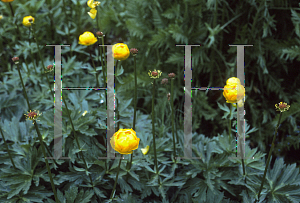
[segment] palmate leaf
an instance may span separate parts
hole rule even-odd
[[[299,168],[296,168],[296,164],[285,166],[283,158],[280,158],[276,160],[274,164],[273,169],[267,171],[266,180],[271,191],[267,194],[267,198],[268,198],[276,202],[300,202],[300,179]]]

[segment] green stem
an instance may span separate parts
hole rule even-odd
[[[174,87],[174,80],[175,79],[171,78],[171,101],[172,115],[171,113],[172,119],[172,129],[173,145],[173,149],[175,162],[176,164],[176,147],[175,142],[174,127],[174,105],[173,101]]]
[[[232,143],[230,142],[231,134],[231,118],[232,110],[231,106],[233,105],[229,104],[230,106],[230,112],[229,117],[228,121],[229,119],[228,126],[228,132],[229,138],[228,136],[229,140],[229,143]]]
[[[79,149],[81,149],[78,138],[76,134],[76,132],[71,118],[70,115],[69,108],[68,110],[67,104],[65,100],[63,94],[62,97],[64,103],[66,107],[67,113],[71,124],[75,139]],[[82,150],[80,150],[80,154],[85,165],[85,166],[86,171],[88,171],[88,169],[87,164],[83,155]],[[94,185],[90,174],[88,174],[92,187],[94,187]]]
[[[15,24],[17,28],[18,36],[18,40],[22,40],[20,38],[21,34],[16,20]],[[14,12],[11,4],[9,1],[10,10],[11,8],[12,17],[14,17]]]
[[[41,144],[43,154],[45,158],[46,165],[48,172],[48,173],[50,180],[53,192],[54,192],[55,199],[57,203],[61,203],[60,202],[57,197],[57,195],[54,184],[52,177],[52,176],[46,155],[44,147],[44,145],[41,134],[40,133],[38,126],[34,120],[33,124],[34,123],[40,142],[40,146]],[[30,106],[27,94],[25,88],[22,78],[19,66],[17,64],[17,67],[19,75],[23,89],[24,93],[29,109],[31,109]]]
[[[114,187],[110,196],[111,201],[112,200],[114,196],[116,189],[117,182],[120,168],[121,163],[122,159],[121,157],[119,163],[116,177],[114,185]]]
[[[70,37],[70,33],[69,20],[69,16],[66,11],[66,9],[65,0],[63,0],[63,11],[66,16],[68,30],[68,34],[67,39],[68,37],[68,42],[71,43]],[[72,56],[72,46],[70,46],[70,59]]]
[[[134,93],[134,112],[133,125],[133,129],[135,132],[136,117],[137,101],[137,80],[136,63],[136,55],[134,55],[134,80],[135,84]],[[127,170],[130,170],[132,165],[133,153],[132,153],[130,157],[130,162],[128,163],[127,164],[128,167]],[[126,182],[128,179],[128,175],[126,178]]]
[[[119,108],[118,109],[119,105],[118,99],[116,96],[117,109],[116,107],[117,117],[117,128],[119,131],[120,127],[119,129],[120,123],[120,121]],[[119,60],[116,61],[115,69],[116,71],[118,66]],[[117,96],[117,91],[116,80],[115,82],[115,90]]]
[[[29,41],[28,39],[29,43],[29,44],[31,56],[33,60],[32,62],[35,70],[35,74],[37,75],[37,71],[34,59],[33,53],[32,52],[30,39],[31,27],[29,27]]]
[[[49,14],[50,23],[51,31],[50,31],[52,38],[53,44],[55,40],[53,39],[55,39],[54,34],[55,36],[55,32],[53,24],[53,18],[51,10],[52,9],[51,5],[51,1],[49,0],[47,0],[47,4],[49,5],[49,11],[48,16]]]
[[[98,78],[98,73],[95,66],[94,61],[91,54],[91,49],[89,49],[89,52],[90,56],[94,69],[96,73],[96,85],[97,89],[99,86],[100,88]]]
[[[259,192],[258,193],[258,201],[259,201],[261,190],[262,192],[263,185],[265,180],[266,174],[270,161],[271,156],[274,146],[274,142],[275,142],[278,129],[282,114],[282,112],[280,112],[280,114],[278,122],[276,128],[275,133],[273,137],[272,143],[270,151],[268,155],[267,163],[265,169],[262,181]],[[256,199],[255,203],[257,201]]]
[[[3,139],[6,147],[7,149],[7,151],[9,155],[11,161],[14,168],[15,170],[16,168],[14,162],[10,153],[10,151],[8,147],[8,145],[6,141],[2,131],[1,126],[0,127],[0,131]]]
[[[104,63],[106,68],[107,66],[105,55],[105,48],[106,47],[102,46],[104,58]],[[102,37],[102,45],[104,45],[104,34]]]
[[[156,147],[155,138],[155,127],[154,122],[155,124],[155,119],[154,115],[155,115],[154,109],[155,93],[155,79],[153,79],[153,88],[152,103],[152,127],[153,139],[153,143],[154,153],[155,161],[156,173],[158,177],[158,182],[160,185],[160,180],[158,168],[157,161]]]
[[[21,40],[21,34],[19,28],[17,24],[17,22],[15,22],[15,24],[17,28],[18,35],[18,39]],[[14,17],[14,13],[11,3],[9,2],[10,9],[11,11],[12,17]],[[28,66],[27,60],[24,58],[24,59],[26,66],[27,69],[30,73]],[[13,53],[13,50],[10,44],[9,45]]]
[[[39,44],[35,35],[34,29],[33,26],[35,24],[32,24],[32,30],[33,38],[35,39],[37,46],[40,59],[42,63],[42,70],[43,72],[45,67],[44,63],[44,60],[43,60],[39,46]],[[49,87],[49,89],[53,99],[54,99],[54,94],[52,93],[52,89],[49,82],[47,75],[46,77]],[[41,73],[42,77],[42,82],[43,80],[43,75],[45,74]]]

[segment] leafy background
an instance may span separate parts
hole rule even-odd
[[[253,202],[259,188],[265,166],[265,157],[269,151],[279,115],[275,110],[274,104],[284,101],[291,105],[291,109],[283,114],[272,156],[271,166],[268,172],[260,202],[300,202],[299,149],[300,108],[299,67],[300,8],[298,2],[278,0],[260,1],[249,0],[233,2],[210,0],[143,0],[120,0],[108,1],[102,0],[99,9],[101,31],[105,34],[105,44],[124,43],[139,50],[137,57],[138,95],[136,133],[141,140],[138,149],[134,152],[133,165],[130,171],[125,170],[125,160],[121,165],[116,194],[116,202]],[[29,30],[21,24],[24,16],[31,15],[35,17],[36,36],[46,65],[54,64],[54,50],[44,44],[71,44],[70,48],[62,48],[62,67],[63,87],[88,87],[97,85],[89,56],[90,47],[98,70],[103,71],[98,59],[98,50],[95,45],[87,48],[78,44],[78,36],[86,31],[97,32],[96,19],[91,19],[88,15],[89,8],[85,1],[73,0],[56,1],[52,0],[15,0],[11,3],[16,17],[11,17],[9,4],[0,2],[0,12],[3,16],[0,28],[0,96],[1,127],[18,169],[13,169],[2,136],[0,140],[0,198],[1,202],[55,202],[37,135],[31,121],[26,121],[24,115],[28,110],[16,66],[10,61],[13,56],[20,56],[21,71],[31,106],[43,113],[38,124],[45,143],[53,154],[53,116],[53,98],[49,93],[47,81],[40,75],[43,69],[36,44]],[[65,106],[63,104],[63,154],[71,160],[57,160],[57,165],[49,161],[55,184],[61,202],[107,202],[113,186],[118,164],[117,160],[104,161],[96,158],[106,156],[106,108],[105,91],[63,90],[73,122],[95,186],[91,186],[77,147]],[[157,178],[154,172],[154,156],[151,131],[151,81],[147,72],[156,68],[163,72],[161,79],[171,72],[176,73],[174,99],[177,152],[183,156],[184,49],[175,44],[202,44],[192,48],[192,66],[193,70],[192,87],[223,87],[228,78],[236,76],[236,48],[227,46],[231,44],[253,44],[245,48],[246,128],[246,157],[255,156],[254,160],[245,160],[247,184],[243,182],[241,160],[227,159],[235,154],[235,141],[228,138],[228,119],[232,119],[232,133],[236,133],[235,113],[231,114],[221,91],[193,91],[193,156],[201,156],[202,160],[181,160],[175,163],[172,152],[171,105],[166,96],[171,86],[158,86],[155,106],[158,161],[162,185],[157,185]],[[120,102],[118,122],[121,128],[131,128],[133,117],[133,93],[134,88],[133,57],[129,57],[116,71],[116,94]],[[139,150],[149,144],[150,152],[145,156]],[[15,21],[21,30],[20,36],[16,33]],[[52,81],[53,72],[46,76]],[[99,79],[102,86],[103,81],[101,72]],[[81,115],[86,109],[87,115]],[[130,178],[125,181],[126,174]]]

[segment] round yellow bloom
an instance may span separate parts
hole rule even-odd
[[[87,5],[91,8],[93,9],[94,8],[99,5],[100,5],[100,2],[96,1],[94,3],[94,0],[88,0]]]
[[[240,79],[236,77],[232,77],[230,78],[226,81],[226,85],[235,86],[237,84],[241,84],[240,81]]]
[[[4,19],[3,18],[3,15],[0,15],[0,20]]]
[[[119,129],[113,136],[110,141],[112,148],[121,154],[132,154],[133,150],[137,149],[139,144],[140,139],[138,137],[137,139],[136,132],[132,129]]]
[[[88,31],[84,32],[81,36],[80,34],[79,40],[79,44],[87,46],[91,45],[97,42],[97,38],[94,35],[94,34]]]
[[[230,88],[228,89],[223,91],[223,95],[227,101],[225,102],[230,103],[238,103],[238,101],[242,99],[245,95],[245,89],[243,85],[241,85],[240,81],[238,78],[234,77],[228,79],[224,88]]]
[[[29,27],[32,25],[30,24],[35,22],[34,21],[35,19],[31,16],[27,16],[23,18],[23,22],[22,22],[24,26]],[[32,19],[32,22],[30,22],[29,23],[29,19]]]
[[[114,58],[118,60],[125,60],[129,57],[130,53],[129,49],[127,45],[122,43],[118,43],[114,45],[113,45],[112,49],[113,55]]]
[[[3,2],[11,2],[15,0],[13,0],[0,0]]]

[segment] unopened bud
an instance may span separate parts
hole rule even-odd
[[[138,52],[139,51],[135,48],[131,48],[130,51],[133,55],[136,55]]]
[[[15,64],[18,64],[19,62],[19,57],[13,57],[12,60]]]
[[[168,74],[169,78],[174,78],[175,76],[175,74],[174,73],[170,73]]]
[[[47,68],[49,70],[51,70],[53,67],[53,65],[48,65]]]
[[[167,84],[168,83],[168,79],[167,78],[163,78],[161,82],[161,84]]]
[[[103,32],[97,31],[96,34],[98,37],[102,37],[103,36]]]

